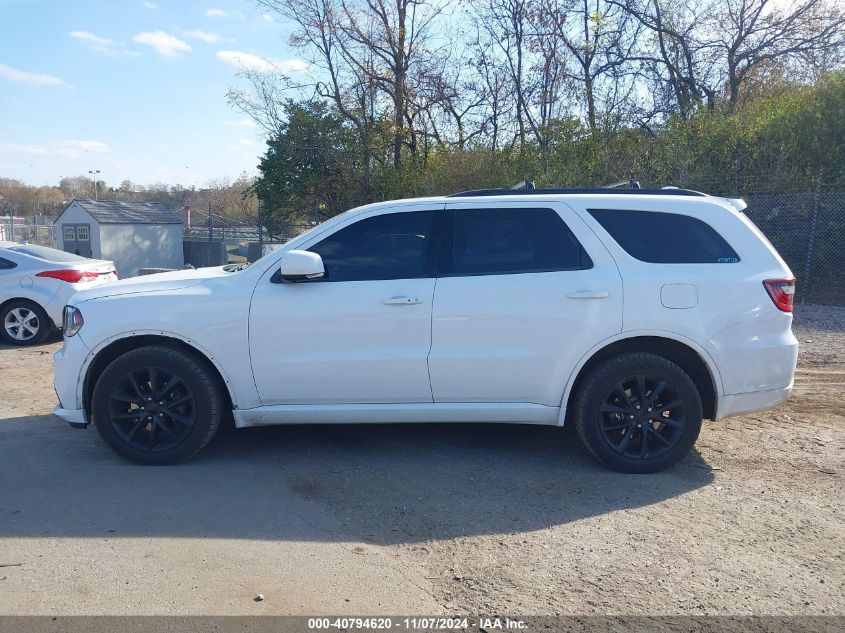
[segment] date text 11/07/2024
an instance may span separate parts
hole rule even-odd
[[[495,617],[483,617],[475,619],[455,617],[410,617],[404,618],[376,617],[351,617],[325,618],[308,618],[308,630],[382,630],[399,629],[423,631],[444,630],[465,630],[471,627],[486,630],[523,630],[527,628],[527,624],[524,620]]]

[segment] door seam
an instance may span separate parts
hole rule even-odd
[[[432,404],[434,402],[433,385],[431,376],[430,359],[431,352],[433,348],[433,320],[436,298],[436,289],[438,278],[434,277],[434,285],[432,295],[430,318],[430,338],[429,349],[426,358],[426,366],[429,379],[429,386]]]

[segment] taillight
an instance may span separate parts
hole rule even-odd
[[[98,278],[98,273],[94,272],[71,269],[66,269],[60,270],[43,271],[36,274],[36,276],[43,277],[52,278],[71,283],[75,283],[94,280]]]
[[[795,278],[777,279],[765,280],[763,284],[776,307],[782,311],[791,313],[793,310],[793,301],[795,292],[796,282]]]

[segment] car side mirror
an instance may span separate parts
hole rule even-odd
[[[292,250],[283,253],[280,263],[280,274],[283,279],[293,282],[320,279],[325,276],[325,268],[321,257],[319,254],[301,250]]]

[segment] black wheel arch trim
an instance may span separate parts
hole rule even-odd
[[[157,332],[134,332],[112,338],[93,352],[85,370],[82,388],[83,404],[86,419],[90,424],[92,411],[91,403],[95,386],[99,377],[108,365],[123,354],[137,348],[155,345],[171,346],[187,351],[206,363],[216,378],[227,409],[232,410],[237,409],[237,401],[230,383],[224,372],[212,356],[189,340],[169,333]]]
[[[574,410],[574,403],[582,384],[592,369],[602,362],[619,354],[635,352],[646,352],[662,356],[675,363],[689,375],[699,392],[705,419],[715,419],[720,395],[721,377],[710,367],[715,367],[715,363],[704,358],[701,352],[686,341],[666,335],[661,332],[633,333],[595,347],[582,358],[581,366],[572,374],[567,385],[568,391],[563,396],[561,416],[568,422]]]

